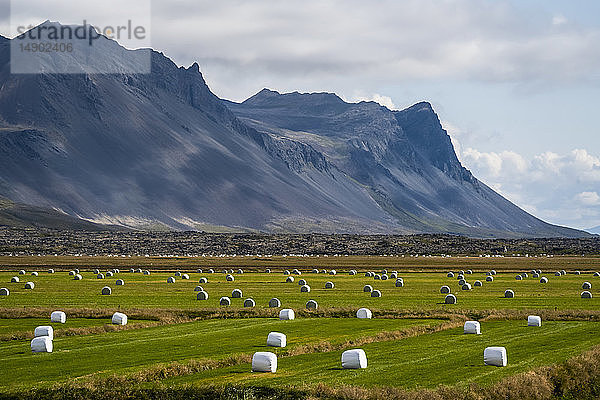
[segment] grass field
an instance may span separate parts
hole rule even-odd
[[[10,289],[10,296],[0,296],[0,366],[0,393],[47,387],[59,383],[71,385],[137,385],[142,388],[203,387],[228,384],[273,387],[311,387],[316,383],[364,387],[436,388],[440,385],[463,386],[473,382],[487,386],[538,367],[554,364],[600,346],[600,279],[591,273],[600,269],[598,259],[578,258],[498,259],[414,258],[410,264],[399,258],[376,257],[299,258],[286,269],[301,268],[303,273],[287,284],[281,257],[275,261],[255,258],[240,266],[240,258],[210,259],[192,266],[191,261],[159,259],[160,266],[143,265],[140,258],[131,264],[152,270],[150,275],[125,272],[100,280],[90,271],[107,258],[81,263],[80,257],[12,258],[13,264],[0,267],[0,286]],[[254,351],[264,351],[267,333],[278,330],[289,336],[287,349],[270,349],[279,355],[279,367],[276,374],[251,374],[249,361]],[[28,340],[36,325],[49,325],[49,311],[64,310],[68,315],[66,324],[52,324],[57,331],[52,354],[31,354]],[[358,372],[340,369],[341,351],[358,346],[367,352],[369,367]],[[483,348],[494,345],[507,347],[509,363],[505,369],[483,366]],[[475,272],[466,281],[482,280],[484,286],[462,291],[456,278],[447,278],[446,272],[470,268]],[[395,279],[379,280],[363,276],[366,269],[379,272],[383,265],[403,278],[405,287],[395,287]],[[281,299],[282,307],[297,310],[296,321],[280,321],[275,317],[279,309],[267,308],[272,296]],[[462,335],[463,320],[481,318],[483,335]],[[545,285],[531,277],[517,282],[514,275],[538,267],[550,281]],[[131,317],[125,329],[109,326],[111,313],[119,309]],[[444,305],[440,287],[447,284],[459,300],[456,305]],[[524,317],[529,313],[544,315],[542,328],[527,328]],[[233,299],[230,307],[219,306],[219,297],[231,295],[233,289],[242,289],[242,299]],[[358,321],[353,315],[360,306],[374,310],[375,319]],[[245,274],[234,273],[235,282],[228,282],[222,272],[224,266],[245,268]],[[583,281],[591,282],[593,299],[580,299]],[[104,272],[116,266],[128,270],[121,258],[102,264]],[[209,293],[209,301],[196,300],[195,286],[200,285]],[[362,290],[365,283],[382,292],[382,298],[373,298]],[[67,270],[79,265],[84,280],[74,281]],[[178,278],[171,285],[166,281],[177,270],[190,275],[190,280]],[[309,299],[318,301],[319,312],[306,312],[305,305]],[[310,273],[316,267],[339,270],[337,275]],[[583,271],[581,275],[554,276],[554,270]],[[311,293],[300,293],[299,279],[307,280]],[[257,306],[251,309],[242,307],[245,298],[254,298]],[[493,282],[485,282],[486,270],[498,270]],[[195,272],[197,268],[215,267],[215,274]],[[110,297],[99,294],[104,285],[113,289]],[[515,291],[515,299],[503,298],[507,288]],[[347,275],[350,267],[364,269],[354,276]],[[59,265],[55,274],[46,273],[48,265]],[[36,283],[33,290],[23,289],[27,280]],[[12,276],[20,276],[20,283],[9,283]],[[334,289],[324,289],[329,280],[335,284]],[[124,279],[125,286],[116,286],[116,279]],[[28,270],[27,275],[16,275],[21,268]],[[263,272],[266,265],[274,269],[272,273]],[[209,279],[206,284],[198,284],[201,277]],[[37,277],[29,275],[34,269],[40,273]]]

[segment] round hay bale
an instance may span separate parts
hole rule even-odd
[[[62,323],[62,324],[66,323],[66,313],[62,311],[53,311],[50,316],[51,322],[58,323]]]
[[[460,280],[464,280],[465,278],[463,274],[458,274],[460,275],[457,275],[456,279],[460,281]]]
[[[210,269],[208,269],[207,273],[212,274],[214,273],[214,271],[211,267]]]
[[[235,280],[234,276],[230,274],[229,273],[226,277],[226,280],[231,282]]]
[[[482,287],[482,282],[478,280],[475,281],[473,286],[476,287]]]
[[[582,289],[587,290],[591,289],[592,288],[592,284],[591,283],[586,281],[582,285]]]
[[[82,280],[82,275],[80,274],[76,274],[73,279],[74,280]]]
[[[365,353],[363,349],[350,349],[352,350],[347,350],[342,353],[341,362],[343,369],[363,369],[367,368],[367,358]]]
[[[523,273],[520,275],[524,278],[528,278],[528,274],[527,273]]]
[[[189,275],[187,274],[183,274],[182,273],[181,278],[185,280],[189,280]]]
[[[283,274],[286,275],[290,275],[290,271],[288,270],[284,270]]]
[[[579,271],[575,271],[574,273],[575,275],[579,275],[582,273]]]
[[[27,282],[25,285],[24,289],[28,289],[30,290],[34,289],[35,285],[33,282]]]
[[[463,327],[463,330],[464,334],[474,334],[478,335],[481,334],[481,327],[479,322],[477,321],[466,321]]]
[[[357,271],[355,270],[351,270],[348,272],[350,273],[348,274],[353,276],[357,274]]]
[[[181,277],[182,275],[183,274],[179,271],[178,270],[175,274],[175,277]]]
[[[542,322],[541,317],[539,316],[529,315],[528,318],[528,326],[539,327],[541,326]]]
[[[227,297],[221,297],[219,303],[222,306],[230,306],[231,304],[231,300]]]
[[[34,333],[34,337],[42,337],[46,336],[53,340],[54,336],[54,330],[52,326],[39,326],[35,328]]]
[[[373,290],[371,293],[371,297],[375,297],[378,298],[382,296],[381,291],[379,290]]]
[[[54,274],[55,272],[55,270],[53,269],[48,269],[47,273],[48,272],[50,274]]]
[[[197,293],[197,300],[208,300],[209,296],[209,294],[205,291],[201,291]]]
[[[10,282],[13,283],[19,283],[20,281],[19,277],[17,276],[13,276],[15,277],[12,277]]]
[[[31,341],[30,345],[32,353],[42,353],[46,352],[51,354],[53,350],[53,340],[46,336],[42,336],[40,337],[36,337]]]
[[[581,294],[581,298],[584,299],[591,299],[592,297],[592,293],[588,291],[583,291]]]
[[[325,285],[325,289],[333,289],[334,287],[334,283],[330,281],[327,281]]]
[[[398,278],[397,273],[393,272],[392,272],[389,277],[391,279],[396,279]]]
[[[309,310],[314,310],[318,309],[318,303],[314,300],[309,300],[306,304],[306,309]]]
[[[514,298],[515,294],[514,291],[509,289],[504,292],[504,297],[507,298]]]
[[[487,276],[486,279],[487,282],[493,282],[493,278],[494,280],[493,276],[489,275],[491,276]]]
[[[357,318],[362,319],[371,319],[372,317],[372,312],[370,309],[366,308],[361,308],[357,311],[356,316]]]
[[[560,271],[556,271],[558,272],[555,272],[555,276],[561,276],[562,275]]]
[[[252,372],[271,373],[275,373],[277,369],[277,357],[274,353],[268,352],[257,352],[253,354],[252,361]]]
[[[398,278],[395,282],[395,287],[403,287],[404,285],[404,283],[402,278]]]
[[[26,273],[26,271],[25,270],[21,270],[17,273],[20,275],[25,275]]]
[[[300,291],[305,293],[309,293],[311,289],[310,290],[310,286],[306,285],[302,285],[304,286],[301,286]]]
[[[111,295],[112,291],[112,289],[110,287],[106,286],[102,288],[101,293],[103,295]]]
[[[537,274],[541,275],[542,274],[542,270],[541,269],[537,269],[536,272]]]
[[[518,275],[514,278],[517,280],[521,280],[524,278],[520,275]]]
[[[233,289],[231,297],[234,298],[241,298],[242,296],[242,290],[238,289]]]
[[[277,308],[281,307],[281,301],[277,298],[273,298],[269,300],[268,306],[271,308]]]
[[[371,285],[365,285],[363,288],[363,292],[367,292],[369,293],[373,291],[373,289]]]
[[[297,269],[293,269],[292,273],[296,275],[301,275],[301,272]]]
[[[543,284],[548,283],[548,279],[546,277],[542,277],[540,280],[540,284],[541,283]]]
[[[96,275],[100,274],[100,270],[99,269],[95,269],[94,268],[93,273]]]
[[[286,279],[286,283],[293,283],[294,281],[294,277],[290,276],[289,275]]]
[[[452,272],[448,272],[447,275],[447,277],[452,278],[454,277],[454,273]]]
[[[97,274],[97,279],[105,279],[105,278],[104,274],[100,273],[101,274]]]
[[[596,277],[600,277],[600,272],[594,272],[593,276]]]
[[[282,309],[281,311],[280,309],[279,318],[281,320],[294,320],[295,318],[295,314],[293,310],[291,309]]]
[[[385,269],[384,268],[381,272],[382,276],[384,274],[386,274],[389,272]]]
[[[473,274],[473,271],[470,269],[466,271],[466,274]]]
[[[175,277],[170,277],[167,279],[167,283],[175,283]]]
[[[123,313],[119,312],[115,312],[112,317],[111,322],[112,320],[112,324],[119,325],[127,325],[128,319],[127,315]]]
[[[107,278],[108,277],[112,277],[113,276],[113,272],[109,271],[106,273]]]
[[[472,288],[471,284],[469,283],[465,283],[462,287],[461,286],[462,290],[471,290]]]
[[[381,280],[388,280],[388,278],[389,278],[387,274],[382,274],[381,276]]]
[[[449,286],[444,285],[444,286],[441,287],[440,292],[442,294],[449,294],[450,292],[451,291]]]
[[[491,272],[490,270],[491,274],[495,276],[496,274],[497,276],[497,274],[496,270],[491,270]]]
[[[135,273],[135,269],[134,268],[130,268],[129,271],[131,273]],[[99,271],[98,272],[99,274]]]
[[[458,281],[459,286],[462,286],[466,284],[467,283],[465,279],[462,279]]]
[[[536,272],[532,274],[532,277],[536,279],[539,278],[540,278],[540,274],[539,274]]]
[[[124,285],[124,281],[123,279],[120,279],[116,280],[116,285],[118,286],[122,286]]]
[[[76,275],[75,271],[69,271],[69,276],[73,276]]]
[[[280,348],[286,347],[287,341],[286,335],[282,333],[276,332],[271,332],[268,334],[267,341],[267,346],[270,347],[282,347]]]
[[[39,275],[37,271],[36,273],[35,271],[31,273],[31,276],[36,276],[37,277]]]
[[[308,283],[303,279],[301,279],[298,281],[298,285],[301,286],[305,285]]]
[[[319,272],[319,270],[317,269],[312,269],[311,273],[316,274],[320,273]]]
[[[379,274],[375,274],[373,278],[375,279],[373,280],[381,280],[381,275]]]
[[[200,268],[198,268],[196,272],[201,274],[202,272],[203,274],[203,270]]]
[[[444,303],[447,304],[456,304],[457,300],[456,296],[452,294],[448,294],[445,298]]]
[[[367,277],[371,277],[371,272],[365,272],[364,276]]]
[[[321,271],[322,274],[326,274],[329,272],[325,269],[324,269],[322,270]]]
[[[243,269],[238,269],[237,272],[239,274],[243,274],[244,273]]]
[[[199,279],[199,283],[202,284],[206,284],[208,281],[208,279],[204,277],[202,277]]]
[[[143,275],[150,275],[150,271],[148,270],[144,270],[143,273]]]
[[[8,289],[3,287],[4,288],[0,288],[0,296],[9,296],[10,293]]]
[[[255,302],[252,298],[248,298],[244,300],[243,307],[248,308],[255,307]]]
[[[267,268],[265,271],[265,273],[271,273],[271,269]]]
[[[465,271],[464,270],[460,270],[459,273],[459,274],[464,275],[465,273]]]
[[[337,271],[336,270],[332,270],[328,273],[331,275],[336,275],[337,273]]]
[[[194,289],[195,293],[196,292],[204,291],[203,287],[199,285],[197,285]]]

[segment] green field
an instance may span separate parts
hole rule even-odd
[[[482,281],[484,286],[462,291],[456,278],[447,278],[447,270],[457,271],[455,260],[431,259],[431,267],[421,271],[401,265],[388,267],[388,272],[397,269],[405,287],[395,287],[395,279],[377,280],[364,276],[364,269],[352,277],[343,266],[336,275],[310,273],[321,260],[303,259],[302,276],[293,275],[295,282],[286,284],[282,268],[273,268],[273,273],[265,273],[263,266],[247,265],[243,274],[234,273],[235,282],[227,282],[221,267],[214,274],[197,273],[195,267],[175,268],[171,271],[153,270],[151,275],[123,272],[98,280],[89,267],[81,269],[83,280],[75,282],[65,269],[50,275],[42,265],[24,267],[28,272],[19,283],[9,283],[22,266],[4,267],[0,272],[0,286],[10,289],[10,295],[0,297],[0,364],[0,393],[52,386],[57,383],[72,385],[102,384],[118,377],[128,384],[149,388],[184,387],[210,387],[228,385],[307,388],[319,383],[334,387],[340,384],[361,387],[436,388],[440,385],[464,386],[470,383],[489,385],[536,368],[562,362],[600,345],[600,278],[592,276],[594,268],[582,269],[582,275],[554,276],[554,270],[563,269],[553,258],[552,269],[543,274],[550,282],[543,284],[531,276],[521,281],[514,280],[517,272],[531,272],[519,262],[508,268],[505,259],[499,259],[498,273],[492,282],[485,282],[486,269],[478,269],[466,278],[468,282]],[[252,374],[248,362],[254,352],[267,350],[266,337],[273,330],[288,335],[287,349],[269,349],[278,355],[280,365],[276,374]],[[31,354],[28,338],[37,325],[49,325],[49,312],[63,309],[68,315],[66,324],[52,324],[57,330],[53,354]],[[358,371],[341,370],[340,356],[343,349],[362,347],[369,358],[369,368]],[[505,369],[483,366],[483,349],[488,346],[507,347],[509,364]],[[267,308],[271,297],[280,298],[283,308],[293,308],[298,315],[295,321],[279,321],[276,317],[278,310]],[[482,317],[482,336],[462,335],[462,322]],[[131,317],[125,329],[110,329],[110,315],[117,310],[127,313]],[[241,289],[244,295],[229,307],[219,306],[219,297],[230,296],[233,289]],[[527,328],[525,318],[528,313],[545,315],[542,328]],[[439,288],[447,284],[459,300],[456,305],[446,305]],[[201,285],[210,295],[209,300],[198,301],[194,290],[202,276],[209,282]],[[374,310],[374,320],[358,320],[353,315],[360,306]],[[592,282],[593,299],[580,299],[584,281]],[[373,298],[362,290],[366,283],[382,292],[382,298]],[[166,283],[175,270],[190,274],[190,280],[176,278],[176,283]],[[354,260],[359,264],[372,263],[371,271],[380,272],[380,259]],[[306,312],[305,305],[309,298],[319,303],[319,312]],[[311,288],[310,293],[300,293],[299,279],[304,279]],[[573,272],[578,260],[567,259],[563,268]],[[256,308],[242,308],[245,298],[255,299]],[[110,286],[113,291],[109,297],[100,294],[102,286]],[[506,289],[515,291],[515,299],[503,298]],[[26,281],[35,282],[35,290],[23,289]],[[493,269],[493,260],[477,260]],[[334,289],[324,289],[328,280],[335,284]],[[116,279],[124,279],[125,286],[116,286]],[[34,269],[40,273],[37,277],[29,275]]]

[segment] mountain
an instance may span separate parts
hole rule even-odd
[[[213,231],[239,231],[357,233],[405,233],[438,232],[485,236],[580,236],[586,233],[544,223],[516,207],[476,179],[459,164],[450,141],[429,104],[421,103],[397,113],[373,103],[348,104],[332,93],[280,94],[266,89],[240,104],[221,100],[210,91],[196,63],[188,68],[179,67],[161,53],[145,49],[129,51],[103,36],[91,47],[78,52],[42,54],[31,64],[47,71],[53,66],[69,65],[70,74],[10,74],[10,40],[0,40],[0,150],[4,157],[0,158],[0,195],[19,203],[50,209],[98,223],[146,229],[187,229]],[[151,66],[149,74],[127,73],[147,56]],[[121,73],[97,73],[96,68],[105,66]],[[61,26],[47,21],[44,26]]]
[[[596,227],[585,230],[591,234],[600,235],[600,226],[596,226]]]

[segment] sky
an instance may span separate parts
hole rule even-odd
[[[597,116],[600,95],[600,1],[514,0],[285,0],[170,0],[135,0],[109,7],[103,2],[61,0],[43,3],[53,7],[44,7],[27,0],[14,0],[21,13],[12,20],[23,18],[23,11],[32,21],[57,20],[63,23],[81,23],[74,6],[81,5],[91,14],[99,10],[117,10],[118,16],[144,19],[150,14],[151,46],[185,67],[198,62],[209,86],[220,97],[241,101],[265,87],[283,92],[333,92],[348,101],[373,100],[392,109],[401,109],[419,101],[430,101],[452,139],[461,162],[481,180],[524,209],[549,222],[584,229],[600,225],[600,127]],[[10,37],[10,1],[0,0],[0,33]]]

